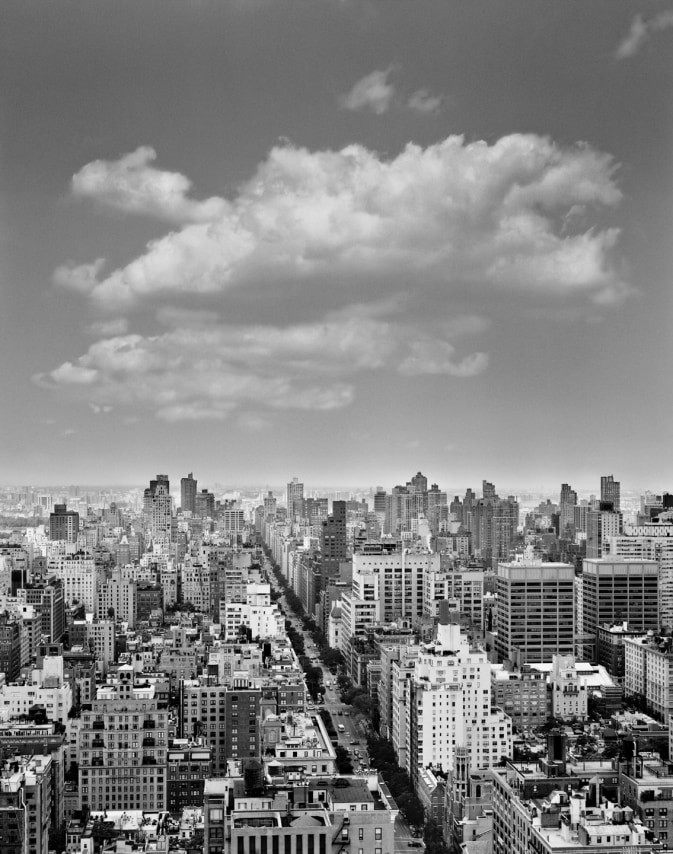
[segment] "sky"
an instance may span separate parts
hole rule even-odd
[[[420,470],[442,486],[561,484],[598,490],[600,474],[614,474],[624,488],[673,489],[668,429],[673,420],[670,373],[673,249],[673,4],[657,2],[490,0],[113,0],[1,0],[0,17],[0,483],[144,483],[161,471],[176,480],[192,471],[202,485],[288,482],[393,486]]]

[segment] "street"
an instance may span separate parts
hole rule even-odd
[[[354,709],[341,701],[336,685],[336,677],[318,660],[315,664],[323,669],[323,683],[325,687],[322,704],[316,704],[311,711],[325,709],[330,712],[337,733],[338,743],[350,753],[355,773],[364,773],[365,769],[369,769],[365,723],[354,715]],[[394,827],[394,854],[423,854],[424,845],[420,840],[413,837],[410,829],[401,814],[397,816]],[[284,595],[280,596],[279,603],[286,616],[292,623],[294,627],[303,637],[306,654],[310,659],[319,658],[319,652],[312,640],[309,633],[305,631],[299,618],[290,610]],[[275,578],[269,569],[268,574],[275,589]],[[360,757],[355,756],[356,749],[360,752]],[[339,731],[339,725],[344,727],[344,731]],[[329,681],[332,687],[326,686]]]

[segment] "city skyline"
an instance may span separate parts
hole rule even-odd
[[[662,347],[671,325],[671,107],[673,17],[660,5],[568,2],[540,10],[531,0],[506,4],[427,1],[423,6],[369,2],[122,2],[97,4],[23,1],[4,4],[0,209],[3,361],[0,469],[4,483],[141,483],[167,468],[174,483],[192,470],[201,482],[283,484],[295,473],[306,483],[394,485],[420,469],[444,488],[493,481],[499,489],[570,482],[577,490],[599,492],[601,476],[613,471],[624,489],[667,489],[665,425],[673,414]]]

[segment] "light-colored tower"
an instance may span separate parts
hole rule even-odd
[[[151,480],[149,488],[144,490],[143,501],[143,511],[146,533],[152,540],[155,546],[159,546],[163,550],[169,550],[172,537],[172,501],[168,475],[158,474],[155,480]]]
[[[466,636],[460,632],[458,612],[450,612],[448,600],[440,605],[440,620],[435,641],[421,647],[412,678],[409,726],[409,772],[415,785],[418,769],[430,766],[452,769],[455,765],[457,748],[467,748],[471,768],[487,768],[498,762],[502,755],[510,756],[512,748],[512,720],[500,710],[491,710],[491,688],[490,665],[484,650],[471,647]]]

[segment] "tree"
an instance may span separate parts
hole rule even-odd
[[[335,748],[337,769],[340,774],[351,774],[353,771],[353,766],[347,750],[341,745],[337,745]]]
[[[416,795],[412,792],[408,792],[402,794],[396,798],[396,802],[403,813],[408,824],[413,825],[420,825],[424,823],[425,817],[425,812],[422,804]]]

